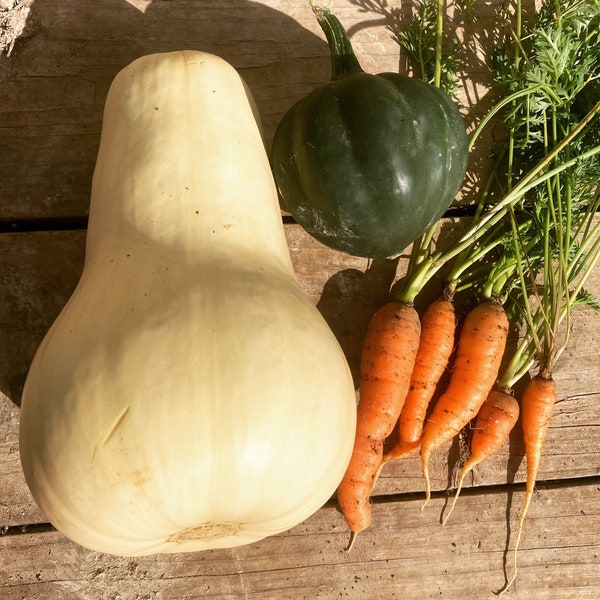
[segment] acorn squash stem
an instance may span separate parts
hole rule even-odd
[[[329,45],[331,60],[331,79],[336,80],[357,73],[364,72],[359,62],[355,55],[350,41],[344,28],[335,15],[333,15],[327,7],[319,7],[311,0],[311,6],[319,24],[325,35]]]

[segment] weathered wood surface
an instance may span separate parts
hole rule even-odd
[[[523,481],[522,449],[518,429],[502,451],[476,470],[447,527],[440,524],[459,451],[453,446],[438,451],[432,471],[436,500],[421,514],[422,484],[417,458],[397,462],[384,471],[377,487],[372,528],[361,536],[350,556],[342,552],[348,533],[333,501],[315,516],[282,536],[233,551],[129,561],[85,551],[55,532],[35,528],[46,521],[29,494],[21,472],[18,456],[18,398],[29,361],[43,334],[74,287],[82,264],[85,240],[83,231],[6,234],[0,236],[0,269],[6,276],[0,295],[2,347],[13,350],[3,354],[0,369],[4,384],[0,407],[0,525],[9,529],[1,538],[0,581],[3,598],[137,598],[209,597],[214,598],[354,598],[462,598],[466,583],[477,597],[488,597],[491,588],[502,586],[508,523],[514,526],[523,491],[515,482]],[[515,598],[595,598],[600,554],[600,453],[599,326],[588,327],[579,316],[573,334],[575,343],[562,360],[556,376],[562,393],[546,444],[540,485],[528,523],[521,558],[520,583],[510,595]],[[356,373],[360,341],[369,315],[387,296],[389,288],[402,273],[404,261],[377,261],[372,264],[328,250],[307,236],[296,224],[285,226],[292,258],[303,286],[337,334]],[[589,288],[600,294],[600,277],[595,277]],[[21,533],[21,526],[29,526],[33,533]]]
[[[83,264],[85,230],[57,230],[84,224],[106,90],[115,73],[132,59],[146,53],[185,47],[217,52],[237,66],[252,88],[262,115],[267,145],[280,117],[293,101],[329,76],[329,60],[326,46],[306,2],[231,0],[34,0],[26,29],[8,57],[0,57],[0,223],[9,233],[0,233],[0,532],[0,599],[12,600],[24,598],[89,599],[193,598],[238,599],[364,598],[369,599],[487,598],[504,583],[504,566],[522,499],[523,452],[518,429],[499,454],[476,469],[447,527],[440,524],[461,452],[458,443],[450,444],[436,453],[432,470],[435,498],[425,512],[419,512],[423,486],[417,457],[395,463],[384,470],[377,486],[372,527],[360,536],[351,554],[342,553],[348,533],[334,501],[289,532],[238,550],[134,559],[115,558],[81,549],[49,527],[27,490],[18,459],[19,400],[28,365],[41,338],[75,286]],[[581,310],[575,319],[571,346],[561,359],[556,374],[560,397],[545,447],[538,490],[529,515],[520,556],[520,577],[509,598],[597,599],[600,578],[600,319]],[[356,376],[361,340],[370,314],[386,299],[391,286],[402,276],[406,260],[369,262],[330,251],[306,235],[297,225],[285,225],[291,256],[299,279],[338,337]],[[370,71],[396,70],[405,63],[386,27],[411,7],[363,0],[335,0],[336,13],[349,30],[363,66]],[[493,19],[496,1],[479,6],[480,22],[460,35],[471,51],[461,74],[466,83],[460,99],[469,125],[489,107],[487,69],[480,57],[496,38]],[[470,167],[477,174],[488,156],[482,152]],[[600,296],[600,274],[587,287]]]
[[[103,106],[109,84],[120,69],[140,55],[183,48],[198,49],[218,53],[239,69],[251,88],[261,114],[268,146],[278,121],[295,100],[329,78],[328,49],[306,1],[272,0],[261,2],[246,0],[162,0],[136,3],[146,9],[144,13],[125,0],[34,0],[23,37],[17,41],[10,56],[0,58],[0,220],[86,215],[92,172],[99,140]],[[363,67],[370,72],[398,71],[400,59],[399,47],[386,27],[398,20],[401,10],[385,3],[360,0],[336,1],[336,13],[348,29]],[[485,85],[486,69],[475,51],[491,47],[493,40],[493,3],[481,8],[486,33],[469,32],[462,37],[471,51],[466,54],[462,77],[467,83],[461,95],[466,119],[470,123],[489,106]]]
[[[335,508],[329,505],[291,531],[240,549],[128,559],[88,552],[63,539],[56,531],[0,537],[2,560],[11,566],[0,570],[5,579],[1,596],[6,600],[34,599],[91,600],[142,599],[178,600],[185,598],[281,600],[388,599],[455,600],[491,598],[504,582],[503,564],[507,525],[506,512],[509,501],[516,505],[522,501],[522,492],[513,493],[465,495],[445,528],[437,520],[445,501],[436,498],[424,513],[419,512],[420,499],[401,499],[374,505],[374,526],[362,534],[351,553],[342,552],[348,536],[342,518]],[[600,525],[597,484],[540,489],[532,506],[520,558],[520,578],[509,597],[524,600],[564,600],[597,599],[600,583],[598,532]],[[507,574],[512,573],[508,555]]]
[[[0,60],[0,180],[3,186],[0,201],[0,218],[79,215],[87,212],[91,176],[98,146],[104,100],[110,83],[120,69],[140,55],[183,48],[204,50],[221,55],[239,69],[251,87],[261,113],[266,137],[269,143],[278,120],[295,99],[329,77],[328,51],[306,1],[294,3],[279,0],[262,3],[245,0],[197,1],[183,0],[151,2],[143,13],[124,0],[35,0],[31,8],[27,37],[18,41],[10,57]],[[397,45],[387,36],[372,36],[373,24],[357,33],[366,59],[365,66],[397,69],[398,59]],[[374,18],[340,2],[341,18],[351,16],[348,22],[363,25]],[[374,17],[381,28],[381,16]]]

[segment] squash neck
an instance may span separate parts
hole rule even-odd
[[[311,1],[312,8],[318,22],[326,37],[329,46],[331,61],[331,80],[338,80],[353,74],[364,72],[358,60],[355,55],[352,45],[344,28],[336,16],[332,14],[328,8],[322,7],[318,7]]]

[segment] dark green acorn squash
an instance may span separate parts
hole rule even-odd
[[[281,197],[296,221],[318,240],[330,247],[352,255],[371,258],[396,256],[439,219],[452,202],[463,182],[468,158],[468,143],[463,120],[457,107],[450,97],[433,85],[395,73],[369,74],[362,70],[340,21],[327,8],[315,8],[315,14],[327,38],[331,53],[332,79],[293,105],[279,124],[274,137],[271,156],[274,175]]]

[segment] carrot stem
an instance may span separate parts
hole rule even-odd
[[[548,171],[543,171],[561,151],[578,135],[585,129],[600,110],[600,101],[571,133],[567,136],[522,179],[497,203],[486,212],[482,214],[481,218],[457,239],[452,240],[446,245],[445,249],[429,256],[421,262],[413,274],[406,282],[403,288],[396,298],[403,302],[413,302],[418,294],[433,275],[449,261],[480,239],[505,217],[510,206],[514,206],[527,192],[574,165],[579,161],[589,158],[600,152],[600,145],[593,147]]]

